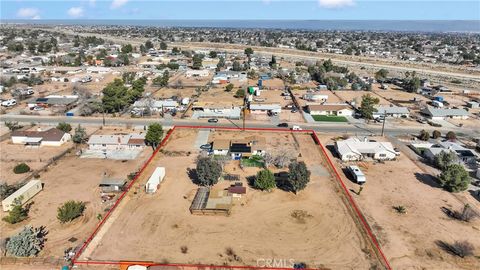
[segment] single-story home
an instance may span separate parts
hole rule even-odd
[[[196,119],[201,118],[217,118],[236,119],[240,119],[241,113],[241,106],[233,103],[225,102],[217,101],[219,102],[203,102],[193,102],[192,107],[193,114],[192,118]]]
[[[205,69],[201,70],[187,70],[185,74],[186,77],[206,77],[210,75],[210,73],[208,69]]]
[[[148,108],[153,112],[159,112],[163,110],[164,112],[178,109],[179,105],[178,101],[173,100],[169,99],[163,100],[154,100],[142,99],[134,102],[133,107],[139,109]]]
[[[61,106],[68,107],[74,104],[78,99],[78,95],[49,95],[49,96],[30,99],[27,103],[28,108],[32,108],[37,106],[50,107],[57,107]]]
[[[340,157],[344,161],[350,161],[361,160],[367,158],[372,158],[376,160],[393,160],[397,154],[390,142],[381,142],[361,141],[357,139],[349,139],[335,142],[335,148]]]
[[[456,154],[458,158],[458,160],[465,164],[475,164],[477,157],[475,153],[471,150],[455,142],[447,141],[443,141],[445,142],[440,142],[436,144],[432,145],[432,147],[426,149],[423,153],[426,158],[432,161],[434,160],[436,155],[440,154],[442,152],[452,152]]]
[[[322,94],[310,93],[304,94],[302,98],[305,100],[319,102],[326,102],[328,99],[328,95]]]
[[[266,141],[264,137],[256,136],[249,136],[242,140],[216,140],[212,142],[212,154],[217,155],[223,155],[225,156],[230,154],[232,159],[238,160],[245,157],[249,157],[253,155],[258,155],[262,156],[266,154],[265,145],[266,145]]]
[[[433,120],[440,120],[449,118],[456,119],[468,119],[469,115],[469,114],[466,110],[462,109],[458,109],[438,108],[434,108],[429,106],[421,110],[421,113],[429,118]]]
[[[353,112],[352,108],[347,104],[314,104],[310,105],[307,105],[307,111],[312,115],[328,115],[347,116],[352,116]]]
[[[20,144],[34,146],[60,146],[67,142],[72,138],[70,134],[56,128],[53,128],[43,131],[40,129],[36,131],[26,131],[16,130],[12,132],[11,137],[12,143],[16,144]]]
[[[145,134],[130,134],[126,135],[91,135],[87,143],[90,150],[104,150],[102,151],[111,150],[123,150],[140,149],[146,147],[145,140]]]
[[[250,112],[253,114],[265,114],[272,113],[277,114],[281,112],[281,105],[279,104],[267,104],[251,103],[249,106]]]
[[[408,108],[404,107],[392,106],[378,106],[376,107],[377,111],[373,113],[373,118],[382,117],[382,116],[398,118],[403,117],[409,117],[409,112]]]

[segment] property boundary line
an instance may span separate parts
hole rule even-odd
[[[307,133],[311,134],[315,141],[320,147],[327,160],[328,165],[334,170],[335,177],[340,184],[347,197],[349,202],[360,220],[369,237],[388,270],[392,269],[385,255],[382,250],[378,241],[365,218],[349,192],[338,171],[329,157],[325,148],[316,134],[314,130],[295,130],[276,128],[246,128],[228,127],[206,126],[200,126],[181,125],[177,126],[173,126],[167,133],[165,137],[157,148],[136,174],[134,178],[112,207],[103,218],[72,259],[72,264],[95,265],[123,265],[129,263],[120,261],[103,261],[77,260],[96,235],[107,219],[112,213],[123,199],[127,193],[136,182],[145,169],[164,145],[176,129],[207,129],[226,130],[249,131],[268,131],[279,132],[302,133]],[[148,266],[163,266],[201,268],[214,268],[245,269],[275,269],[286,270],[291,268],[268,267],[254,266],[232,266],[218,265],[196,264],[161,264],[150,262],[131,262],[134,264]],[[315,270],[313,269],[305,269],[308,270]]]

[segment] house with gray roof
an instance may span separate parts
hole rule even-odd
[[[429,106],[421,110],[421,113],[429,118],[433,120],[441,120],[450,118],[453,119],[468,119],[469,115],[469,114],[466,110],[462,109],[457,109],[439,108],[435,108]]]
[[[378,106],[376,107],[377,111],[373,113],[373,118],[382,117],[382,116],[398,118],[403,117],[409,117],[409,112],[408,108],[404,107],[392,106]]]

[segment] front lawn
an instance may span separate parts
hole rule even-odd
[[[312,116],[315,121],[332,122],[348,122],[348,120],[343,116],[337,116],[319,115],[312,115]]]

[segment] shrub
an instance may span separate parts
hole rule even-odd
[[[13,170],[15,174],[21,174],[26,173],[30,171],[30,167],[26,164],[25,163],[21,163],[17,165],[16,165]]]
[[[451,192],[457,192],[466,190],[471,181],[470,177],[468,173],[462,165],[456,164],[451,164],[442,172],[438,178],[443,188]]]
[[[14,256],[23,257],[35,256],[42,250],[44,245],[46,232],[45,232],[43,227],[35,228],[28,226],[16,235],[12,236],[6,243],[6,249],[8,253]]]
[[[67,202],[57,209],[57,217],[61,223],[64,223],[69,222],[82,215],[85,209],[85,203],[80,201],[74,201],[72,200]]]
[[[435,139],[437,139],[441,137],[441,132],[437,130],[434,130],[432,134],[432,137]]]
[[[65,133],[69,133],[72,129],[71,125],[67,123],[63,122],[62,122],[58,124],[56,128],[65,132]]]
[[[442,151],[434,157],[434,165],[441,170],[445,170],[449,165],[454,164],[454,163],[457,159],[457,156],[455,152],[448,152]]]
[[[188,247],[186,246],[181,246],[181,248],[180,249],[183,254],[189,253],[188,252]]]
[[[428,131],[424,130],[423,129],[420,133],[419,137],[418,137],[419,139],[424,141],[428,141],[430,137],[430,133],[429,135]]]
[[[401,214],[405,214],[406,212],[406,207],[402,206],[403,205],[397,205],[399,206],[394,206],[393,208],[397,213]]]
[[[457,219],[462,221],[469,222],[472,220],[477,217],[477,213],[473,210],[469,204],[465,204],[462,210],[463,211],[453,211],[452,216],[453,217]]]
[[[448,133],[447,131],[446,137],[447,139],[453,141],[451,140],[456,140],[457,137],[455,132],[451,131],[449,131]]]
[[[467,241],[456,241],[452,244],[442,241],[437,241],[437,245],[444,250],[454,255],[458,256],[462,258],[473,255],[474,247],[472,244]]]
[[[254,181],[254,186],[255,188],[268,191],[276,187],[275,177],[271,171],[267,169],[265,169],[258,172]]]
[[[20,186],[18,185],[9,185],[6,183],[1,183],[0,186],[0,200],[2,200],[14,193],[14,192],[20,188]]]
[[[11,224],[15,224],[20,222],[28,218],[28,211],[20,205],[18,204],[16,205],[15,205],[9,213],[9,215],[4,217],[2,220],[6,222]]]

